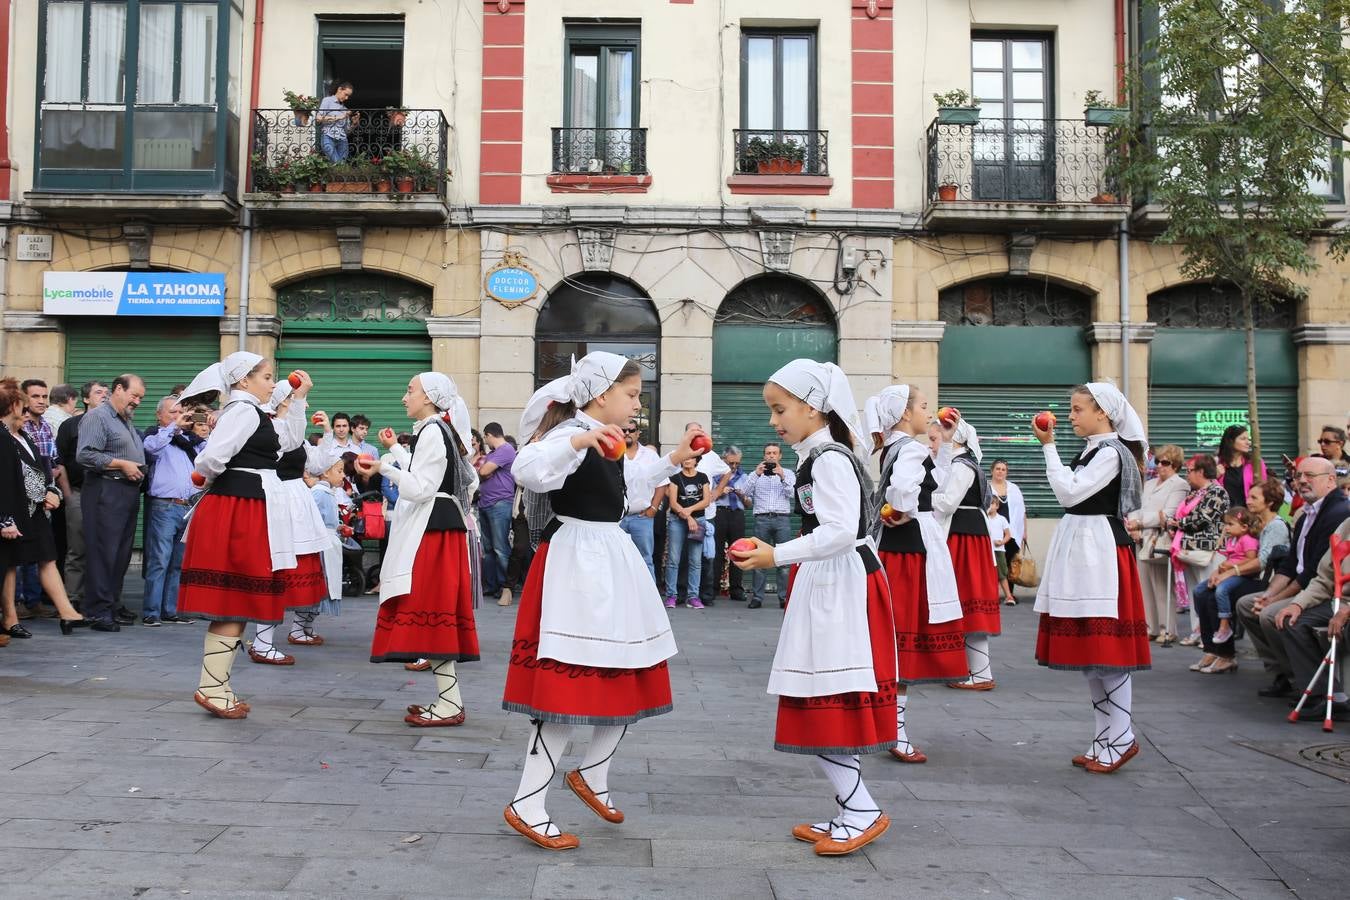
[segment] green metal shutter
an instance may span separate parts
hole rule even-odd
[[[277,376],[279,380],[295,369],[303,369],[309,373],[315,385],[309,396],[309,410],[323,409],[331,415],[339,411],[352,415],[363,414],[372,420],[371,435],[387,425],[397,432],[409,430],[412,425],[401,402],[409,381],[413,376],[430,369],[432,355],[431,344],[427,339],[375,338],[345,339],[322,337],[286,338],[284,334],[278,351]]]
[[[1230,424],[1248,424],[1248,405],[1245,387],[1188,386],[1154,386],[1150,389],[1148,434],[1152,445],[1177,444],[1188,454],[1200,452],[1215,454],[1223,431]],[[1298,436],[1298,396],[1296,387],[1261,387],[1256,391],[1261,424],[1262,456],[1269,471],[1277,474],[1283,472],[1281,453],[1297,456],[1300,451]]]
[[[770,411],[763,401],[762,384],[714,384],[712,390],[713,407],[712,434],[715,449],[720,453],[729,445],[735,444],[744,452],[743,467],[749,472],[762,460],[762,449],[769,441],[783,444],[769,423]],[[790,468],[795,468],[798,459],[790,446],[783,445],[783,462]]]
[[[1068,422],[1069,396],[1066,386],[985,385],[981,386],[945,386],[940,389],[940,403],[930,402],[930,411],[935,414],[940,405],[956,406],[977,430],[983,452],[983,467],[987,473],[995,459],[1005,459],[1009,466],[1009,480],[1017,484],[1023,493],[1029,516],[1058,516],[1063,513],[1045,477],[1045,465],[1041,446],[1032,434],[1030,421],[1040,410],[1050,410],[1057,416],[1056,441],[1061,460],[1067,465],[1083,446],[1083,441],[1075,436]]]
[[[85,320],[65,319],[66,343],[65,381],[76,388],[90,380],[100,380],[110,384],[117,376],[129,372],[139,375],[146,384],[146,396],[134,416],[134,424],[141,430],[155,424],[155,406],[175,385],[187,385],[199,371],[220,360],[221,344],[218,319],[129,319],[99,318]]]

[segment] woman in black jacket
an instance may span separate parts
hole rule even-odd
[[[90,623],[71,606],[55,564],[56,543],[49,517],[50,511],[58,508],[63,498],[34,445],[21,428],[26,400],[14,378],[0,379],[0,415],[6,436],[0,434],[0,568],[3,572],[3,633],[12,638],[26,639],[33,636],[18,620],[14,602],[17,566],[37,564],[41,586],[59,610],[61,633],[68,635]]]

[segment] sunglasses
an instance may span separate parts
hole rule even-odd
[[[1168,460],[1157,460],[1156,465],[1161,466],[1165,466],[1172,467],[1173,463]]]
[[[626,434],[632,434],[637,432],[637,428],[623,428],[622,431]]]
[[[1338,439],[1332,438],[1319,438],[1317,442],[1320,444],[1329,444],[1344,443]]]

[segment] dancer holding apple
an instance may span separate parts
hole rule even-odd
[[[771,425],[799,456],[794,494],[801,517],[801,537],[772,546],[756,539],[754,551],[731,554],[741,569],[793,566],[786,610],[768,684],[768,693],[779,695],[775,750],[815,756],[835,790],[836,814],[830,821],[797,825],[792,832],[795,839],[812,844],[817,856],[849,855],[884,834],[890,823],[863,783],[860,755],[894,749],[896,740],[896,687],[895,630],[885,573],[870,534],[873,527],[872,485],[858,454],[865,445],[847,375],[835,364],[796,359],[774,373],[763,390]]]
[[[946,683],[949,688],[982,691],[994,690],[988,638],[1001,634],[1000,588],[985,513],[994,499],[988,480],[980,466],[982,452],[975,427],[953,410],[947,418],[938,412],[944,440],[936,461],[937,470],[943,472],[941,488],[933,494],[933,508],[947,534],[946,542],[951,556],[961,608],[968,676],[961,680]]]
[[[553,517],[544,530],[522,592],[503,700],[505,710],[527,714],[532,722],[519,789],[503,815],[514,830],[545,849],[564,850],[579,846],[578,836],[560,831],[546,811],[546,796],[574,724],[593,725],[589,748],[579,767],[566,775],[566,784],[597,816],[616,824],[625,818],[611,801],[608,783],[609,765],[629,724],[672,710],[667,660],[677,652],[668,617],[646,562],[619,524],[626,510],[626,484],[647,497],[686,460],[697,456],[691,445],[703,432],[689,429],[677,449],[661,459],[625,459],[622,428],[641,411],[641,370],[636,363],[613,353],[595,352],[573,362],[571,374],[550,382],[534,394],[523,413],[518,434],[529,441],[517,455],[512,474],[525,491],[548,496]]]
[[[958,590],[949,550],[933,510],[933,498],[938,486],[934,460],[925,441],[930,417],[927,398],[916,386],[892,385],[866,402],[866,417],[875,452],[885,448],[877,496],[885,502],[878,541],[880,558],[886,572],[894,618],[898,665],[897,744],[890,754],[900,762],[920,764],[928,759],[907,737],[906,714],[912,699],[907,687],[914,684],[948,682],[967,674]]]
[[[280,455],[303,444],[306,423],[304,399],[313,385],[306,372],[295,373],[301,379],[283,416],[271,417],[263,405],[271,400],[274,388],[273,365],[257,354],[240,351],[199,373],[183,393],[184,401],[210,402],[217,394],[225,401],[213,430],[195,460],[195,471],[209,488],[194,510],[188,525],[180,585],[179,610],[211,620],[205,640],[201,677],[193,699],[216,718],[244,719],[251,708],[232,691],[230,674],[246,621],[277,625],[284,619],[287,605],[311,605],[322,588],[323,573],[316,554],[297,555],[285,491],[277,473]]]
[[[356,470],[366,477],[379,473],[399,487],[399,502],[380,576],[380,606],[370,654],[371,663],[428,661],[436,680],[437,697],[430,705],[410,705],[403,720],[411,727],[453,727],[464,723],[466,715],[455,664],[480,659],[474,614],[475,590],[480,588],[470,532],[469,501],[479,480],[468,460],[472,436],[468,410],[452,379],[439,372],[424,372],[411,379],[401,403],[415,424],[409,448],[397,444],[390,431],[380,432],[379,439],[388,452],[382,461],[365,454],[355,459]]]
[[[1053,420],[1036,417],[1032,431],[1043,446],[1048,481],[1066,512],[1052,536],[1035,604],[1040,619],[1035,658],[1043,667],[1083,671],[1087,681],[1097,723],[1088,752],[1073,758],[1073,764],[1096,774],[1114,773],[1140,749],[1132,725],[1132,672],[1150,668],[1149,640],[1133,544],[1123,521],[1141,506],[1143,455],[1147,440],[1140,418],[1119,390],[1107,383],[1089,383],[1072,391],[1069,419],[1075,433],[1088,444],[1066,469],[1054,446]]]

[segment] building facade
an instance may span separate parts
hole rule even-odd
[[[930,1],[912,8],[884,0],[504,0],[450,4],[340,0],[0,1],[8,20],[5,196],[1,368],[71,383],[139,367],[158,394],[240,344],[316,375],[316,403],[398,425],[406,379],[429,365],[454,376],[479,420],[512,425],[531,391],[589,349],[614,349],[643,365],[648,439],[671,445],[689,420],[710,424],[716,438],[755,447],[770,436],[759,392],[766,375],[800,354],[841,363],[861,395],[906,380],[963,409],[1016,471],[1034,461],[1025,421],[1039,408],[1064,407],[1068,385],[1099,377],[1123,383],[1157,438],[1202,448],[1246,409],[1233,297],[1181,278],[1179,248],[1156,244],[1157,210],[1124,204],[1106,177],[1111,129],[1084,121],[1084,93],[1115,94],[1119,62],[1138,44],[1138,4],[1124,0]],[[1329,259],[1309,282],[1309,300],[1263,319],[1258,360],[1264,433],[1271,452],[1301,449],[1323,422],[1343,422],[1350,328],[1344,266]],[[133,272],[171,288],[192,273],[224,276],[223,308],[167,307],[175,315],[55,313],[43,290],[60,274]],[[961,88],[981,101],[977,121],[938,113],[932,94]],[[349,80],[348,117],[284,100],[288,93],[319,98]],[[1343,176],[1324,184],[1329,222],[1345,216]],[[1050,507],[1028,468],[1033,510]]]

